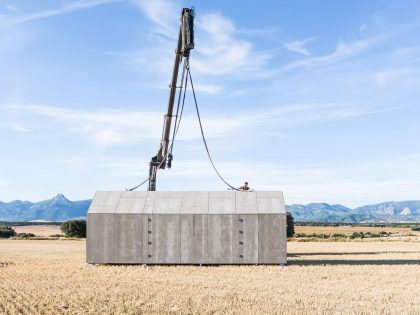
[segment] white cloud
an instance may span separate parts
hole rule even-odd
[[[56,16],[69,13],[76,11],[82,10],[105,4],[123,1],[121,0],[93,0],[89,1],[74,1],[57,9],[52,9],[14,16],[1,16],[0,23],[0,28],[3,28],[32,21],[49,17]]]
[[[8,181],[4,180],[0,180],[0,186],[8,186],[12,184]]]
[[[301,40],[297,40],[288,42],[284,44],[285,48],[289,50],[306,56],[309,55],[310,55],[310,53],[305,47],[307,44],[316,40],[316,37],[312,37]]]
[[[151,31],[157,34],[162,35],[171,39],[177,39],[178,29],[173,26],[179,22],[178,16],[173,14],[176,12],[179,14],[181,13],[178,8],[181,6],[175,5],[175,1],[159,0],[150,1],[144,0],[131,0],[137,7],[143,11],[147,18],[153,22],[153,26]]]
[[[21,124],[14,122],[8,122],[10,123],[6,123],[4,126],[5,129],[9,129],[14,131],[26,133],[30,131],[30,130]]]
[[[272,58],[272,54],[264,51],[256,51],[253,44],[249,41],[244,40],[237,37],[236,28],[234,22],[218,13],[210,13],[197,17],[197,38],[200,44],[195,48],[200,55],[191,62],[195,70],[204,74],[221,75],[256,71],[262,67]]]
[[[37,120],[36,116],[48,118],[59,123],[59,129],[63,131],[68,131],[87,137],[97,145],[105,146],[119,144],[128,144],[135,143],[147,140],[155,140],[160,136],[163,120],[164,113],[133,110],[122,110],[110,109],[98,111],[90,111],[76,110],[45,106],[34,106],[9,105],[3,106],[4,110],[17,112],[21,113],[21,119],[25,119],[23,115],[29,115],[29,119],[33,121]],[[242,128],[249,120],[245,117],[240,117],[234,121],[227,117],[206,117],[203,120],[205,130],[208,137],[218,137],[230,134]],[[189,140],[198,139],[201,137],[198,130],[198,126],[195,114],[186,114],[183,116],[178,139],[183,140]],[[54,128],[53,124],[50,128]]]
[[[256,167],[255,162],[235,161],[236,162],[216,161],[217,166],[225,177],[232,183],[241,183],[245,178],[257,190],[280,190],[284,191],[287,204],[296,203],[325,202],[332,203],[342,203],[347,206],[356,207],[364,204],[381,202],[391,200],[419,199],[420,181],[420,154],[363,163],[351,163],[343,165],[330,166],[322,165],[304,165],[282,166],[265,161],[258,162],[265,167]],[[216,176],[206,160],[200,161],[178,161],[176,167],[163,176],[172,177],[191,176],[195,178],[213,178],[212,185],[216,184],[219,188],[224,186],[218,182]]]
[[[224,92],[224,88],[220,85],[212,84],[204,84],[198,83],[193,85],[196,92],[201,92],[209,94],[216,95],[220,94]]]
[[[70,109],[48,106],[14,105],[0,105],[0,112],[19,114],[21,122],[5,120],[4,124],[10,128],[22,132],[30,131],[24,125],[26,120],[33,122],[42,119],[50,119],[39,124],[38,128],[57,128],[62,132],[70,132],[89,139],[98,146],[125,145],[150,140],[156,141],[160,137],[164,113],[137,110],[105,109],[93,111]],[[254,111],[247,110],[242,113],[235,112],[219,114],[201,113],[205,132],[208,138],[217,137],[226,137],[236,134],[245,128],[256,128],[260,126],[269,127],[312,124],[358,116],[368,115],[381,110],[363,109],[357,110],[346,104],[305,104],[282,106],[262,109],[261,105]],[[184,114],[178,137],[179,140],[193,140],[200,139],[200,135],[195,110],[192,108],[192,113]],[[34,125],[33,132],[37,129]],[[280,135],[276,132],[276,138]]]
[[[349,42],[339,41],[334,52],[327,55],[314,57],[297,61],[287,65],[282,68],[282,71],[287,71],[301,67],[309,67],[324,66],[341,61],[354,57],[361,54],[365,52],[379,43],[385,39],[385,35],[377,35],[379,36],[374,36],[356,40]]]
[[[225,179],[234,186],[239,186],[245,179],[249,182],[251,187],[257,191],[268,190],[280,190],[284,192],[285,200],[287,204],[299,203],[304,204],[315,202],[340,203],[346,206],[353,207],[387,201],[396,200],[419,199],[420,184],[420,154],[413,155],[362,163],[351,163],[329,166],[320,164],[306,165],[278,165],[272,162],[263,160],[257,162],[243,160],[236,158],[232,161],[215,158],[216,166]],[[173,190],[173,186],[180,190],[223,190],[227,188],[218,178],[207,159],[188,159],[176,160],[172,169],[163,171],[158,174],[160,189]],[[115,182],[106,184],[107,188],[114,189],[123,183],[136,183],[133,174],[148,174],[147,160],[141,161],[131,158],[125,159],[101,158],[71,159],[58,162],[66,165],[66,168],[78,167],[82,165],[84,169],[93,169],[97,173],[106,173],[109,178],[114,178]]]
[[[262,69],[273,56],[271,52],[258,50],[251,41],[244,39],[243,31],[238,31],[233,21],[218,12],[207,13],[198,12],[195,21],[195,47],[192,53],[190,62],[195,81],[201,83],[196,86],[202,93],[221,94],[228,90],[226,86],[226,80],[218,81],[220,77],[232,76],[239,77],[243,74],[250,74]],[[166,86],[173,66],[174,53],[179,27],[179,13],[172,2],[160,0],[158,1],[133,1],[153,24],[149,29],[147,38],[151,43],[136,51],[128,52],[113,52],[113,54],[122,60],[131,64],[135,64],[135,69],[139,69],[139,75],[147,78],[147,84],[154,86]]]
[[[395,68],[390,70],[380,71],[376,72],[372,75],[375,82],[382,86],[392,85],[393,86],[397,86],[412,87],[417,89],[420,85],[420,73],[417,69],[409,68]]]

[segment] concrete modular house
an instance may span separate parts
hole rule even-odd
[[[224,192],[129,192],[101,191],[96,193],[87,214],[87,262],[94,264],[286,264],[286,216],[282,191],[241,192],[230,191]]]

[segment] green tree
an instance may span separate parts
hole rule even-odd
[[[63,233],[64,233],[66,237],[72,237],[85,238],[86,236],[86,221],[84,220],[70,220],[63,223],[60,228]]]
[[[19,233],[18,232],[17,237],[22,238],[26,238],[24,239],[31,238],[32,238],[36,236],[35,234],[31,233]]]
[[[9,238],[17,235],[14,229],[10,227],[2,225],[0,225],[0,238]]]
[[[294,219],[291,213],[289,212],[288,211],[286,215],[287,227],[287,237],[293,237],[294,233]]]

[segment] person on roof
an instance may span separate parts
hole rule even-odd
[[[248,185],[248,182],[245,182],[243,186],[239,187],[238,190],[243,191],[249,191],[250,189]]]

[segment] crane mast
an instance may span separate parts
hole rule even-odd
[[[189,60],[190,50],[194,48],[194,8],[183,8],[181,15],[177,47],[175,53],[175,59],[172,80],[170,86],[170,92],[167,112],[164,117],[164,123],[162,137],[157,155],[153,156],[149,165],[149,184],[148,191],[156,191],[156,180],[157,170],[160,169],[170,168],[171,166],[172,155],[168,152],[169,146],[174,104],[177,90],[178,74],[182,58]]]

